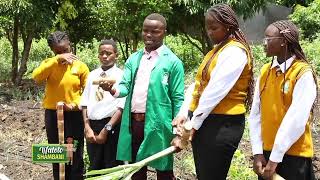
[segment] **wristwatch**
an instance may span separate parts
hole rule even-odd
[[[109,132],[112,131],[112,125],[108,123],[103,127]]]

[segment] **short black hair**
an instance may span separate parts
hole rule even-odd
[[[117,53],[118,51],[116,43],[113,39],[105,39],[101,41],[99,45],[99,47],[100,49],[100,46],[105,45],[112,45],[114,49],[114,52]]]
[[[48,44],[50,48],[53,48],[54,45],[58,44],[62,41],[65,40],[70,41],[67,33],[65,32],[60,31],[56,31],[52,33],[48,36],[47,41]]]
[[[156,13],[153,13],[149,15],[144,19],[153,20],[155,20],[160,21],[164,26],[166,30],[167,27],[167,23],[165,17],[160,14]]]

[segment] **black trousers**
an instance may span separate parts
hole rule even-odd
[[[315,180],[315,176],[313,170],[312,159],[303,157],[293,156],[285,154],[283,158],[282,162],[277,165],[276,172],[285,179],[288,180]],[[268,151],[264,151],[264,157],[268,160],[270,156],[270,152]],[[263,180],[263,178],[259,176],[258,180]]]
[[[91,143],[87,142],[87,150],[90,162],[90,170],[96,170],[108,168],[116,166],[122,164],[122,162],[116,160],[117,147],[119,134],[119,130],[120,126],[116,125],[111,132],[109,132],[107,136],[107,140],[105,144],[99,144]],[[109,118],[101,120],[89,120],[90,126],[97,136],[100,132],[108,122],[111,119]]]
[[[245,125],[245,118],[244,114],[238,115],[218,115],[214,114],[207,117],[200,128],[195,134],[192,143],[193,152],[195,163],[197,176],[199,180],[224,180],[226,179],[233,155],[238,146],[243,134]]]
[[[73,154],[73,161],[72,165],[66,164],[65,169],[65,180],[79,180],[83,179],[84,169],[83,155],[84,137],[84,126],[81,111],[72,111],[68,112],[64,111],[64,121],[65,141],[67,137],[71,137],[78,142],[76,150]],[[59,142],[58,136],[57,119],[57,115],[56,110],[51,110],[45,109],[45,126],[49,145],[50,144],[58,144]],[[59,180],[59,164],[55,163],[53,165],[53,175],[55,180]]]
[[[137,121],[133,119],[132,119],[131,123],[132,131],[132,156],[133,162],[136,162],[136,158],[139,148],[143,141],[144,137],[144,121]],[[173,170],[164,171],[156,170],[157,174],[157,180],[175,180]],[[147,166],[144,166],[137,172],[133,175],[131,179],[134,180],[147,180],[147,170],[148,172]]]

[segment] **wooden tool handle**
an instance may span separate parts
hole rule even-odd
[[[276,173],[272,176],[272,178],[270,179],[275,180],[285,180],[285,179]]]
[[[57,105],[57,118],[58,132],[59,144],[64,144],[64,112],[63,114],[64,103],[62,102],[58,102]],[[59,179],[61,180],[65,180],[65,165],[64,163],[60,163],[59,166]]]

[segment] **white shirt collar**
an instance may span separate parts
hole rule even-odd
[[[280,67],[282,73],[286,73],[284,72],[289,69],[296,57],[294,54],[293,56],[288,59],[284,62],[280,64],[278,63],[277,58],[277,57],[274,58],[272,63],[272,67],[271,65],[270,69],[274,68],[278,66]]]
[[[114,64],[114,66],[105,71],[103,70],[101,66],[100,67],[98,71],[99,75],[100,74],[104,72],[107,76],[111,74],[113,70],[117,68],[116,64]]]
[[[156,52],[156,53],[158,56],[164,47],[163,43],[160,47],[153,51],[149,52],[148,53],[144,47],[144,54],[151,54],[152,52]]]

